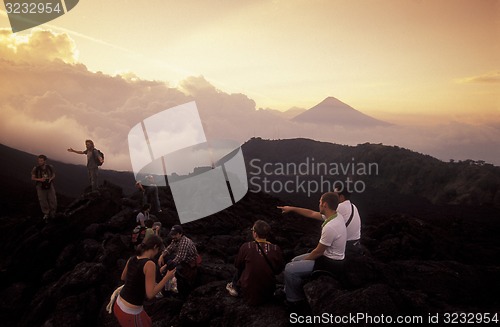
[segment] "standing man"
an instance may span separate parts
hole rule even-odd
[[[263,303],[272,299],[276,286],[275,275],[279,274],[283,269],[285,264],[282,252],[279,246],[272,244],[265,239],[270,235],[271,227],[267,222],[258,219],[254,224],[251,230],[254,241],[244,243],[240,248],[237,256],[235,260],[235,265],[238,270],[234,277],[232,282],[227,284],[226,288],[231,296],[238,296],[240,288],[249,305],[258,305]]]
[[[89,178],[92,189],[92,191],[98,191],[98,167],[104,162],[104,158],[99,155],[99,151],[96,149],[92,140],[85,140],[86,150],[82,151],[78,151],[73,149],[74,148],[70,148],[66,151],[79,154],[83,154],[87,155],[87,165]]]
[[[286,299],[292,305],[300,305],[305,299],[305,297],[302,286],[304,279],[310,275],[318,263],[322,266],[328,266],[328,269],[334,273],[342,273],[346,242],[346,229],[344,220],[336,211],[339,201],[338,194],[329,192],[322,195],[319,202],[319,211],[320,215],[319,220],[322,220],[321,215],[327,216],[322,225],[321,237],[315,249],[309,253],[295,257],[291,262],[286,265],[284,274]],[[284,213],[287,212],[287,207],[281,207]],[[314,211],[309,210],[314,217]]]
[[[43,218],[45,222],[49,218],[54,218],[57,208],[57,202],[56,193],[53,181],[55,177],[55,174],[53,166],[46,163],[47,157],[43,154],[38,156],[37,161],[37,166],[34,167],[31,172],[31,179],[36,182],[36,186],[37,194],[41,209],[44,215]]]
[[[153,176],[148,174],[144,179],[145,180],[140,180],[136,182],[136,186],[143,194],[143,204],[150,203],[153,208],[153,212],[159,213],[163,212],[162,211],[160,204],[159,196],[158,191],[158,187]]]

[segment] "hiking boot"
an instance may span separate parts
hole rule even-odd
[[[231,282],[226,285],[226,289],[229,293],[231,296],[236,297],[238,296],[238,291],[233,287],[233,283]]]

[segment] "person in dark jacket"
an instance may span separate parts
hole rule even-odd
[[[31,172],[31,179],[36,182],[36,186],[37,194],[39,201],[41,209],[44,215],[43,217],[44,221],[47,221],[49,217],[52,218],[54,217],[57,209],[57,200],[56,193],[53,181],[56,177],[53,165],[46,164],[47,158],[44,154],[38,156],[37,161],[37,166],[34,167]]]
[[[232,282],[225,287],[232,296],[238,296],[241,291],[249,305],[259,305],[273,298],[273,294],[276,286],[275,275],[280,273],[283,269],[285,264],[282,252],[279,246],[272,244],[266,240],[270,233],[271,228],[269,224],[262,220],[258,220],[254,224],[251,230],[254,241],[245,243],[240,247],[239,252],[235,260],[235,265],[238,270]]]

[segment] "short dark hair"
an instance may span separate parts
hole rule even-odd
[[[47,160],[47,156],[46,156],[42,154],[37,157],[46,161]]]
[[[350,199],[351,194],[347,189],[347,187],[342,187],[340,188],[335,188],[334,192],[338,194],[339,196],[342,195],[346,200]]]
[[[339,197],[336,193],[332,192],[326,192],[328,193],[324,193],[321,198],[323,202],[326,202],[328,207],[332,210],[336,210],[338,206],[339,202]]]
[[[145,211],[151,208],[151,205],[147,203],[143,205],[141,211]]]
[[[270,233],[271,229],[270,225],[266,222],[262,220],[258,220],[254,223],[253,228],[253,229],[255,232],[259,237],[264,239],[268,237]]]

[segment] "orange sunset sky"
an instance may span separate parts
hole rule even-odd
[[[363,140],[357,135],[343,143],[370,141],[397,144],[434,155],[444,160],[451,158],[485,159],[499,165],[500,159],[487,152],[477,152],[478,148],[494,145],[500,131],[500,1],[494,0],[352,0],[292,0],[174,1],[82,0],[71,12],[36,28],[12,34],[4,5],[0,3],[0,106],[3,118],[0,143],[32,151],[43,151],[43,146],[29,145],[29,138],[16,134],[16,125],[49,135],[63,126],[72,132],[60,132],[54,142],[65,139],[69,146],[78,147],[86,136],[103,139],[102,144],[108,147],[119,145],[115,154],[117,168],[126,169],[126,145],[118,141],[136,120],[161,109],[162,98],[166,108],[190,98],[216,104],[215,96],[224,96],[235,106],[241,106],[249,116],[260,108],[284,111],[293,107],[310,108],[328,96],[333,96],[368,115],[396,124],[415,127],[415,133],[411,135]],[[443,137],[443,146],[431,146],[418,136],[418,127],[447,126],[446,131],[430,133],[428,142]],[[87,98],[76,90],[86,83],[100,86],[96,92],[109,91],[110,98],[87,90]],[[71,84],[66,78],[60,90],[51,88],[50,81],[56,83],[58,74],[72,74]],[[84,112],[109,122],[100,124],[82,119]],[[462,137],[475,138],[467,141],[472,152],[460,153]],[[457,142],[456,151],[440,152],[449,143]],[[136,108],[149,107],[142,115],[132,111],[132,101]],[[60,153],[53,156],[69,162],[76,160]],[[39,110],[49,110],[45,116]]]

